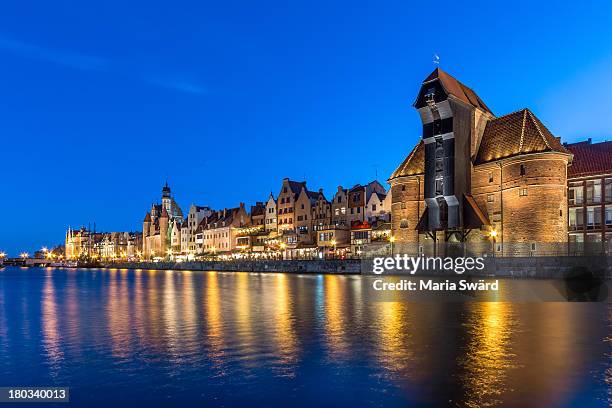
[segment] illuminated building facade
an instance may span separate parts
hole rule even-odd
[[[145,259],[159,258],[163,258],[176,252],[180,252],[181,244],[181,237],[182,225],[184,221],[183,214],[181,209],[172,197],[170,188],[166,182],[162,190],[162,204],[152,204],[150,212],[147,212],[143,221],[142,237],[143,236],[142,254]]]
[[[602,250],[612,255],[612,142],[592,143],[590,139],[583,142],[564,145],[574,156],[573,164],[568,168],[568,220],[570,251],[580,253],[586,250],[591,253]]]
[[[442,70],[436,69],[424,80],[414,104],[420,115],[422,123],[422,139],[390,177],[392,201],[392,233],[397,243],[396,251],[412,252],[418,247],[437,246],[432,243],[466,243],[487,246],[493,240],[495,251],[507,255],[555,251],[556,244],[565,244],[567,239],[567,169],[573,156],[530,110],[525,109],[497,118],[475,92]]]

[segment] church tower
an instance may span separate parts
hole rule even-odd
[[[169,187],[167,181],[162,189],[162,207],[165,208],[169,215],[170,213],[171,215],[171,191]]]

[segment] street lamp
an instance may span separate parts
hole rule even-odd
[[[332,246],[333,244],[334,250],[334,259],[336,256],[336,247],[337,243],[335,239],[334,238],[331,242]]]
[[[395,237],[394,236],[390,236],[389,241],[391,245],[391,255],[393,255],[393,245],[395,241]]]
[[[495,250],[496,238],[498,234],[497,231],[498,230],[492,229],[489,234],[492,240],[492,247],[493,245],[492,252],[492,256],[495,257]]]
[[[24,259],[28,258],[29,256],[30,255],[26,252],[22,252],[20,255],[21,258]]]

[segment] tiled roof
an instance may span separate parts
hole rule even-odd
[[[306,183],[305,181],[301,182],[291,181],[293,180],[288,180],[288,183],[291,190],[295,194],[299,194],[303,186],[304,188],[306,187]]]
[[[147,212],[145,218],[144,217],[144,222],[151,222],[151,216],[149,212]]]
[[[589,142],[583,142],[564,145],[574,156],[572,163],[568,168],[568,177],[577,177],[601,174],[608,174],[612,173],[612,140],[593,144]]]
[[[390,176],[389,180],[399,177],[404,176],[410,176],[415,175],[424,174],[424,161],[425,157],[424,150],[424,144],[421,139],[418,143],[407,157]]]
[[[476,158],[475,164],[480,164],[517,155],[550,151],[569,153],[563,146],[558,138],[554,137],[551,133],[529,109],[525,109],[494,119],[488,122],[485,128]]]
[[[444,71],[437,67],[424,81],[425,82],[431,81],[435,79],[439,80],[447,93],[456,97],[464,102],[487,112],[492,113],[486,105],[474,91]]]

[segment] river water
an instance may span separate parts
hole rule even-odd
[[[609,406],[612,402],[612,308],[609,303],[508,302],[383,302],[370,300],[367,277],[349,276],[128,270],[27,269],[8,267],[0,270],[0,386],[70,386],[71,406],[105,407],[136,406],[289,406],[293,407],[392,406],[468,406],[566,407]],[[503,281],[509,291],[517,281]]]

